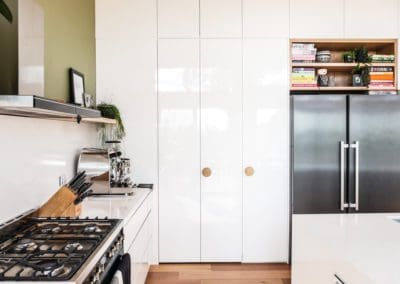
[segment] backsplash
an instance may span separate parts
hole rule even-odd
[[[49,198],[58,188],[58,177],[64,174],[68,180],[75,170],[77,156],[81,147],[96,146],[97,140],[96,124],[79,124],[68,122],[56,121],[14,117],[0,116],[1,145],[0,150],[0,199],[3,203],[0,207],[0,223],[8,220],[26,211],[39,206]]]

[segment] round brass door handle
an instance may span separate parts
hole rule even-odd
[[[253,167],[247,167],[246,166],[245,171],[246,176],[253,176],[255,172],[255,171]]]
[[[203,176],[206,177],[210,177],[212,173],[212,172],[210,168],[206,167],[207,168],[203,168],[202,173]]]

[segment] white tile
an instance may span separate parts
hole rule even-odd
[[[244,37],[274,37],[285,38],[289,37],[289,0],[282,0],[278,1],[272,0],[243,0],[243,33]]]
[[[242,0],[200,0],[200,33],[202,38],[238,38],[242,36]]]
[[[330,0],[326,1],[322,0],[290,0],[290,36],[293,38],[344,38],[344,4],[348,0]]]
[[[379,1],[379,5],[376,1],[370,0],[346,0],[345,5],[345,36],[348,38],[397,38],[399,29],[398,22],[398,0],[383,0]]]
[[[158,36],[161,38],[194,38],[199,37],[199,0],[158,0]]]

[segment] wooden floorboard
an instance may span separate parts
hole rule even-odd
[[[147,279],[146,284],[290,284],[290,266],[286,264],[163,264],[151,267]]]

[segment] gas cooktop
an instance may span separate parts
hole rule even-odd
[[[70,280],[82,266],[86,263],[88,259],[103,243],[115,229],[120,222],[119,220],[101,219],[59,219],[37,218],[27,217],[5,228],[0,230],[0,281],[63,281]]]

